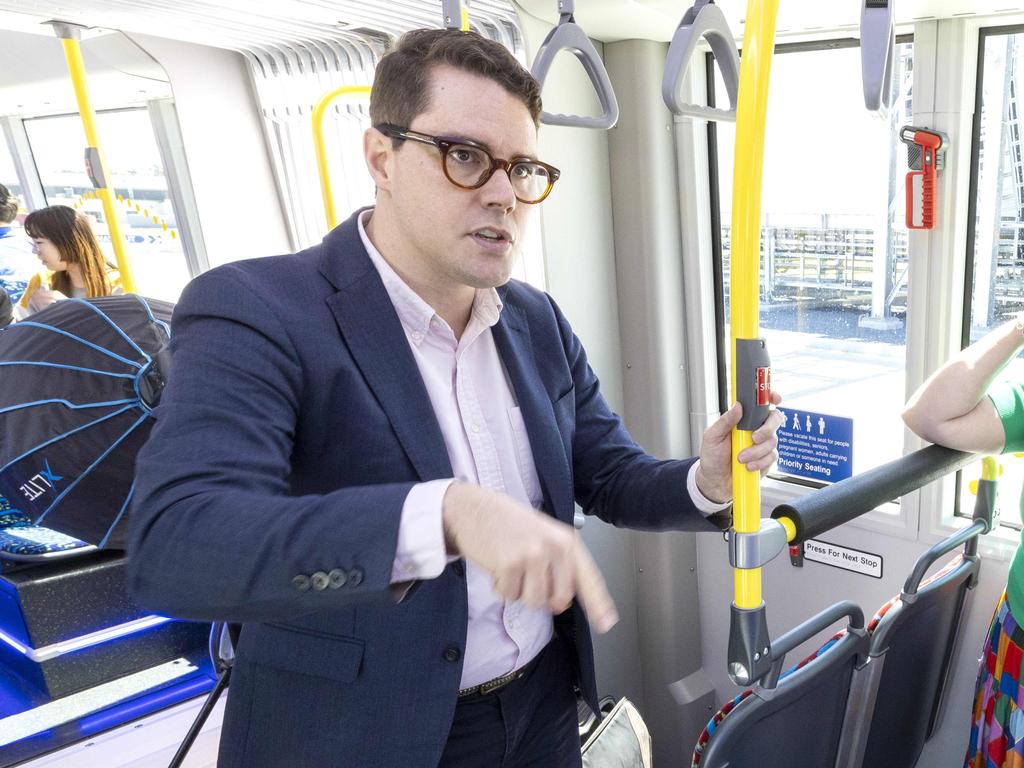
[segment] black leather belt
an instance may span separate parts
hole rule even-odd
[[[522,667],[512,672],[477,685],[460,690],[458,694],[459,700],[476,694],[485,695],[498,690],[528,674],[539,662],[550,644],[529,662]]]

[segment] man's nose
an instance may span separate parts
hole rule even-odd
[[[517,201],[510,177],[504,169],[497,169],[481,188],[482,193],[488,206],[501,206],[509,210],[514,209]]]

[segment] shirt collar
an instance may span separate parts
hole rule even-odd
[[[432,320],[436,317],[439,323],[444,323],[431,306],[408,286],[375,247],[366,233],[365,223],[373,213],[374,208],[368,208],[358,218],[358,231],[364,246],[378,273],[404,327],[412,333],[414,343],[418,345],[430,330]],[[474,298],[472,314],[484,327],[490,327],[497,323],[503,305],[495,289],[477,289]]]

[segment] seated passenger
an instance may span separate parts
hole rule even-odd
[[[1008,322],[953,357],[918,389],[908,402],[902,418],[911,430],[928,441],[955,449],[992,454],[1024,451],[1024,382],[992,384],[997,375],[1024,347],[1024,314],[1020,320]],[[1024,616],[1024,549],[1018,548],[1008,573],[1008,581],[985,639],[974,700],[971,731],[964,763],[965,768],[1019,765],[1024,741],[1024,708],[1018,702],[1024,639],[1017,624]]]
[[[4,328],[13,321],[13,306],[9,295],[4,291],[0,291],[0,329]]]
[[[9,302],[0,298],[0,303],[10,309],[11,304],[20,300],[28,282],[38,270],[32,247],[27,236],[15,222],[19,206],[18,199],[4,186],[0,183],[0,287],[9,298]],[[3,319],[3,308],[0,306],[0,328],[7,324]]]
[[[105,260],[87,217],[71,208],[57,205],[31,212],[25,219],[25,228],[32,240],[35,252],[47,271],[32,276],[17,307],[19,319],[33,314],[57,300],[71,297],[90,298],[122,293],[119,272]]]

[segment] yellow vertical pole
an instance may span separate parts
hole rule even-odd
[[[96,149],[100,160],[99,178],[105,178],[105,172],[100,169],[105,167],[95,122],[95,114],[89,97],[85,68],[80,45],[80,26],[61,22],[52,24],[55,32],[61,40],[87,140],[88,147]],[[118,266],[123,289],[127,292],[136,292],[135,284],[124,237],[117,214],[111,189],[106,186],[96,188],[96,194],[101,200]]]
[[[773,53],[778,0],[749,0],[744,31],[736,120],[736,127],[730,279],[732,402],[737,400],[736,370],[736,340],[758,338],[761,201],[765,128],[770,68]],[[741,451],[752,444],[752,432],[735,429],[732,436],[733,458],[734,529],[738,533],[754,533],[760,529],[760,473],[749,471],[735,459]],[[735,606],[745,609],[756,608],[762,604],[761,568],[743,569],[734,570]]]
[[[371,91],[370,86],[342,86],[323,95],[314,107],[312,114],[314,146],[317,162],[317,166],[321,187],[322,197],[328,228],[332,229],[337,226],[338,222],[329,168],[325,141],[323,131],[323,124],[328,106],[337,98],[344,95],[354,95],[368,97]]]

